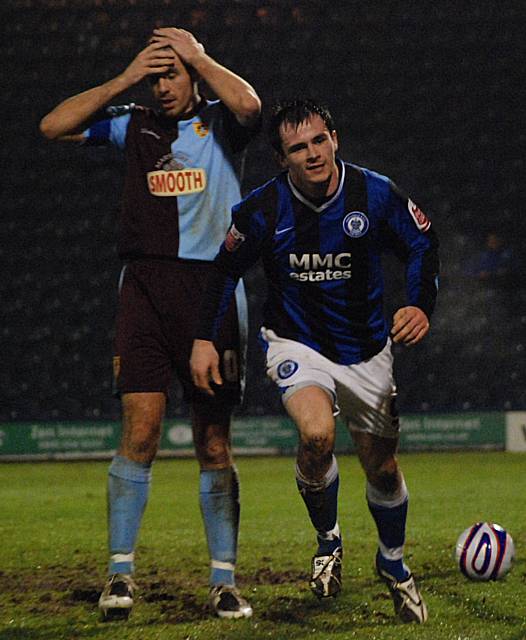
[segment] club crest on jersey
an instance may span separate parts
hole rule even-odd
[[[197,136],[201,137],[199,138],[204,138],[209,132],[209,128],[207,124],[200,122],[194,122],[193,124],[193,128]]]
[[[367,217],[363,212],[357,211],[352,211],[346,215],[343,221],[343,230],[350,238],[359,238],[365,235],[369,228],[369,221]]]
[[[290,360],[286,360],[279,364],[277,370],[277,374],[280,379],[286,379],[291,377],[298,370],[299,366],[295,361]]]
[[[431,225],[430,221],[422,210],[410,199],[408,199],[408,209],[417,227],[420,231],[425,232],[429,229]]]
[[[232,252],[236,251],[239,247],[246,239],[246,235],[238,231],[233,223],[226,236],[224,241],[225,247],[228,252]]]

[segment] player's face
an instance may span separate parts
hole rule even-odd
[[[336,131],[329,131],[324,121],[319,115],[315,114],[297,127],[288,123],[281,124],[280,132],[283,154],[281,161],[282,166],[288,169],[292,181],[304,194],[316,197],[322,197],[331,193],[336,190],[338,182],[338,171],[335,156],[338,146]]]
[[[154,96],[159,103],[165,115],[172,117],[177,117],[191,111],[194,107],[197,100],[197,96],[194,83],[187,69],[176,54],[173,66],[169,71],[161,75],[150,76],[150,79]]]

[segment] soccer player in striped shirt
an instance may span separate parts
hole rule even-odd
[[[348,425],[366,478],[366,498],[378,531],[377,570],[392,594],[396,613],[405,622],[425,623],[428,611],[403,556],[409,491],[396,458],[399,433],[391,342],[414,345],[426,336],[437,293],[438,265],[437,240],[428,217],[386,177],[337,158],[338,138],[332,118],[326,107],[307,99],[278,104],[272,115],[269,130],[271,142],[284,171],[254,192],[233,208],[232,225],[215,260],[215,271],[208,285],[190,364],[196,385],[211,395],[222,381],[213,341],[223,313],[240,276],[261,256],[268,284],[261,339],[266,350],[267,374],[279,388],[286,411],[295,422],[299,435],[296,474],[297,485],[317,534],[318,547],[312,562],[311,590],[320,598],[337,595],[341,587],[342,538],[337,520],[338,468],[334,454],[335,416],[339,413]],[[382,252],[393,251],[405,265],[407,301],[395,312],[391,328],[383,312]]]

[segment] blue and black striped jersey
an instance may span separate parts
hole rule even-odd
[[[434,307],[438,283],[438,243],[430,222],[423,212],[386,177],[369,170],[337,160],[340,174],[338,189],[328,200],[319,205],[309,201],[293,185],[287,172],[282,173],[249,195],[232,209],[232,225],[215,259],[215,275],[210,281],[196,338],[212,340],[238,278],[261,256],[268,284],[268,294],[264,310],[264,326],[280,336],[300,342],[314,349],[336,363],[355,364],[371,357],[385,347],[389,329],[383,310],[384,283],[381,262],[382,252],[394,252],[406,265],[407,304],[419,307],[430,317]]]

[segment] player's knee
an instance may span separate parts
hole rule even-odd
[[[202,468],[217,468],[223,466],[227,466],[232,463],[231,448],[228,440],[219,437],[215,437],[196,444],[196,455],[199,463]]]
[[[310,457],[321,459],[327,458],[332,456],[334,445],[334,440],[330,434],[321,432],[314,432],[302,435],[301,442],[303,451]]]
[[[401,478],[396,460],[393,457],[388,459],[380,464],[372,465],[371,468],[366,469],[368,479],[378,490],[387,495],[390,494],[394,494],[400,489]]]
[[[132,460],[143,463],[151,462],[155,457],[158,448],[160,433],[160,427],[156,425],[144,425],[137,426],[129,433],[124,436],[121,448],[123,454]]]
[[[376,484],[377,488],[387,495],[391,495],[396,493],[400,486],[400,481],[398,473],[380,472],[377,476]]]

